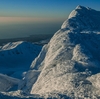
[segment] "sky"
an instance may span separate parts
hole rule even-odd
[[[47,34],[54,33],[60,28],[61,24],[65,21],[72,10],[78,5],[80,5],[92,8],[98,10],[100,10],[100,0],[0,0],[0,39],[5,38],[6,38],[25,37],[34,34],[40,34],[42,35],[43,33]]]

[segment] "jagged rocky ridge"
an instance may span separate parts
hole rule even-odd
[[[88,97],[88,99],[98,99],[99,96],[100,98],[100,78],[99,80],[100,72],[100,52],[99,54],[100,48],[100,12],[92,9],[81,6],[77,6],[75,10],[72,11],[68,18],[63,24],[61,27],[61,29],[57,31],[48,44],[44,46],[41,52],[38,57],[34,60],[31,66],[31,68],[23,79],[22,82],[22,86],[20,83],[19,88],[20,89],[24,91],[24,92],[34,94],[38,94],[47,97],[56,97],[64,95],[66,97],[77,99],[78,98],[84,98]],[[37,75],[34,81],[34,74]],[[26,75],[31,75],[31,78],[30,76]]]

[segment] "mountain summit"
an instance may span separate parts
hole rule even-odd
[[[38,94],[47,97],[54,97],[58,98],[59,97],[63,97],[66,99],[76,99],[80,98],[84,99],[88,97],[88,99],[97,99],[100,95],[100,78],[99,80],[100,72],[100,12],[92,9],[81,6],[77,6],[70,14],[68,18],[63,24],[61,27],[61,29],[57,31],[48,44],[44,46],[38,57],[34,60],[31,66],[31,68],[26,74],[19,86],[19,89],[24,90],[25,93],[29,92],[32,94]]]
[[[92,9],[88,7],[87,8],[82,6],[78,6],[74,9],[76,10],[73,10],[70,14],[68,18],[63,24],[61,28],[62,29],[69,29],[76,30],[76,29],[81,31],[84,30],[94,30],[92,31],[96,30],[100,30],[100,11],[97,11]]]

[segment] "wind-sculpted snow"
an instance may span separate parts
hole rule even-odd
[[[17,41],[19,42],[8,43],[1,47],[0,50],[0,72],[8,75],[11,76],[19,78],[21,78],[21,76],[22,72],[28,70],[30,65],[31,65],[31,63],[38,55],[41,50],[42,47],[38,45],[33,44],[28,42],[22,41]]]
[[[63,24],[61,28],[62,29],[69,29],[69,28],[73,30],[78,30],[75,32],[79,31],[83,31],[83,29],[86,30],[94,30],[92,31],[96,30],[100,30],[100,11],[96,11],[90,8],[88,8],[81,6],[77,6],[76,9],[71,12],[68,18]]]
[[[39,57],[35,58],[34,62],[32,63],[30,69],[32,70],[30,70],[26,73],[24,73],[24,77],[25,76],[21,81],[19,85],[18,89],[23,90],[26,94],[26,92],[29,93],[30,93],[31,89],[33,85],[36,81],[44,65],[44,61],[43,61],[45,57],[48,47],[46,44],[42,49],[42,50],[38,56]]]
[[[43,98],[38,95],[31,95],[23,94],[23,92],[19,90],[15,91],[7,92],[0,92],[0,99],[45,99]]]
[[[26,91],[24,92],[26,93],[27,91],[27,94],[30,93],[30,90],[35,82],[36,82],[37,79],[39,74],[40,74],[40,71],[38,70],[32,70],[28,71],[25,75],[25,79],[24,77],[23,79],[19,84],[18,89]],[[27,88],[28,88],[28,89],[27,90]]]
[[[42,69],[42,68],[44,64],[42,63],[45,57],[48,47],[47,45],[44,45],[41,52],[40,53],[36,59],[35,57],[34,63],[33,61],[30,67],[32,69],[39,70],[37,69]]]
[[[36,59],[33,61],[29,71],[28,72],[23,75],[25,75],[23,79],[19,85],[19,89],[23,92],[25,93],[29,93],[33,95],[36,94],[45,98],[66,99],[100,99],[100,78],[99,80],[100,72],[100,12],[94,10],[90,8],[86,8],[81,6],[77,6],[75,10],[72,11],[68,18],[63,24],[60,30],[57,31],[52,38],[49,43],[45,46],[44,46],[42,50]]]
[[[39,62],[38,66],[37,66],[38,60],[42,59],[38,56],[36,60],[33,62],[34,66],[38,67],[41,64],[43,64],[41,72],[36,81],[31,89],[31,94],[37,94],[49,97],[50,94],[56,93],[60,94],[65,95],[71,98],[84,98],[88,97],[90,99],[94,99],[100,96],[100,92],[99,88],[97,88],[99,81],[98,76],[99,76],[100,68],[100,52],[99,54],[100,48],[100,22],[100,12],[89,8],[81,7],[83,6],[79,6],[74,10],[72,11],[68,18],[63,24],[60,30],[56,32],[52,39],[50,41],[48,45],[47,44],[48,48],[45,57],[43,55],[43,60]],[[98,75],[96,79],[94,75]],[[95,78],[97,83],[94,83]],[[42,50],[40,54],[44,53]]]
[[[100,72],[100,57],[99,53],[100,47],[100,35],[89,31],[88,34],[84,32],[85,33],[75,33],[72,31],[66,31],[62,32],[62,30],[61,30],[57,32],[51,40],[49,44],[48,45],[48,50],[44,60],[43,59],[44,65],[44,67],[41,72],[39,77],[38,78],[31,91],[32,94],[43,94],[55,92],[57,91],[59,93],[66,93],[67,96],[70,96],[71,94],[72,93],[77,96],[82,95],[82,97],[85,97],[85,94],[91,92],[91,95],[88,97],[93,97],[95,92],[93,90],[92,82],[88,80],[87,81],[87,77],[91,77],[90,76]],[[87,90],[88,90],[88,85],[90,88],[88,92],[84,92]]]

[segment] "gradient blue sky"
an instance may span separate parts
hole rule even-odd
[[[88,6],[93,8],[97,10],[99,10],[100,8],[100,0],[0,0],[0,16],[6,17],[10,16],[11,17],[53,17],[53,18],[57,17],[61,18],[66,17],[66,14],[67,16],[70,12],[71,11],[78,5]]]
[[[29,26],[29,23],[34,24],[34,25],[38,23],[38,24],[40,23],[44,23],[42,24],[46,23],[51,26],[50,29],[53,27],[52,24],[57,24],[57,27],[54,28],[57,28],[53,31],[55,32],[60,26],[65,19],[67,19],[68,16],[71,11],[78,5],[80,5],[93,8],[93,9],[100,10],[100,0],[0,0],[0,26],[3,24],[5,24],[7,28],[7,24],[15,24],[13,25],[20,24],[24,24],[24,25],[28,23]],[[3,37],[5,36],[7,32],[6,32],[5,28],[4,30],[0,27],[0,31],[1,37]],[[14,36],[14,29],[12,33],[13,35],[11,36]],[[11,32],[10,27],[7,31],[10,30]],[[32,32],[30,33],[29,34],[29,35],[33,33]],[[42,28],[45,29],[46,29],[46,27]],[[16,27],[15,32],[17,28],[18,27]],[[35,30],[32,31],[35,32]],[[38,26],[39,28],[39,25]],[[12,30],[12,27],[11,28]],[[24,30],[23,31],[24,33]]]

